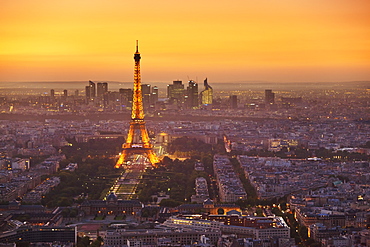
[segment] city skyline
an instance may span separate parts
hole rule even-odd
[[[369,79],[370,51],[369,45],[370,37],[368,30],[370,21],[367,16],[370,3],[366,1],[282,1],[278,2],[262,1],[234,1],[233,3],[189,1],[182,3],[168,1],[133,3],[114,1],[109,4],[100,0],[92,1],[65,1],[61,2],[20,0],[16,2],[4,1],[0,10],[1,22],[0,33],[3,38],[0,42],[0,82],[93,80],[102,81],[132,81],[132,46],[136,39],[140,40],[142,53],[146,55],[142,63],[143,81],[149,82],[162,81],[169,82],[180,78],[201,79],[208,77],[213,83],[224,82],[262,81],[277,82],[355,81]]]
[[[370,158],[369,81],[296,83],[267,83],[261,82],[229,83],[215,83],[209,76],[175,77],[152,83],[149,78],[141,82],[141,55],[136,42],[136,52],[127,57],[135,59],[130,71],[131,83],[90,78],[81,81],[13,82],[0,82],[0,243],[28,246],[34,244],[88,247],[93,246],[242,246],[358,246],[370,241],[370,211],[369,162]],[[152,70],[143,68],[150,78]]]

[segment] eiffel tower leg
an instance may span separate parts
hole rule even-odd
[[[127,150],[122,150],[121,154],[120,154],[119,158],[116,163],[115,168],[120,168],[125,162],[128,156],[128,154]]]
[[[140,128],[141,140],[143,144],[144,147],[147,148],[151,148],[151,145],[149,141],[149,136],[145,126],[145,125],[144,121],[143,123],[140,123],[139,128]]]
[[[153,151],[154,150],[148,150],[147,153],[147,155],[151,163],[154,167],[158,167],[159,160],[158,158]]]
[[[156,167],[159,165],[157,165],[160,161],[156,155],[153,150],[149,149],[147,150],[139,150],[135,151],[123,150],[117,162],[116,163],[115,168],[120,168],[127,160],[130,155],[135,154],[145,154],[149,160],[152,165],[152,166]]]
[[[133,140],[135,132],[136,124],[133,122],[131,122],[130,125],[130,127],[126,141],[126,143],[128,146],[132,144],[133,142]]]

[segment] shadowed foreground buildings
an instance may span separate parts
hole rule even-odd
[[[77,235],[75,227],[36,227],[27,226],[21,227],[18,230],[0,234],[0,243],[34,243],[58,243],[69,246],[68,245],[74,246],[77,242]]]
[[[247,200],[247,194],[243,187],[243,186],[239,178],[234,171],[234,169],[232,166],[228,157],[224,155],[214,155],[213,162],[213,167],[215,174],[216,179],[218,183],[218,187],[219,191],[220,201],[225,202],[235,202],[239,200]]]
[[[186,245],[193,246],[232,246],[227,244],[229,241],[222,235],[229,234],[234,234],[234,243],[238,237],[241,241],[255,242],[255,245],[246,245],[249,246],[263,246],[256,243],[261,242],[265,242],[264,246],[268,247],[277,246],[290,247],[294,241],[290,237],[290,229],[281,217],[242,217],[235,215],[230,216],[214,215],[204,216],[207,218],[201,218],[197,215],[172,216],[156,229],[137,230],[133,231],[128,229],[114,229],[107,230],[104,236],[105,241],[104,244],[108,246],[118,246],[126,244],[131,244],[128,246],[182,246]],[[276,245],[277,242],[285,242],[285,245]]]
[[[217,214],[222,215],[227,214],[231,212],[237,213],[241,213],[241,211],[240,207],[234,204],[214,204],[213,200],[208,199],[203,202],[204,203],[198,204],[183,204],[177,207],[179,213],[200,213]]]
[[[135,215],[143,209],[143,205],[140,201],[136,200],[122,200],[118,199],[116,195],[112,192],[107,198],[107,200],[87,200],[82,203],[80,207],[82,211],[83,211],[85,215]]]
[[[326,246],[352,246],[357,243],[365,246],[370,237],[368,228],[369,216],[369,159],[361,161],[351,158],[354,152],[370,152],[364,144],[369,140],[369,125],[358,118],[366,116],[361,111],[367,103],[356,101],[349,105],[354,94],[346,95],[344,100],[335,94],[330,96],[338,101],[327,101],[322,94],[317,97],[320,101],[309,101],[306,94],[283,94],[277,90],[275,101],[276,111],[272,112],[258,108],[251,110],[243,108],[243,96],[236,93],[234,104],[238,109],[227,111],[220,109],[179,111],[173,108],[175,113],[192,114],[200,117],[193,121],[186,115],[186,121],[176,120],[174,115],[169,119],[158,121],[147,121],[147,125],[157,136],[157,142],[167,143],[179,136],[193,137],[205,140],[218,140],[224,133],[229,140],[229,148],[237,153],[253,150],[264,150],[284,154],[286,158],[237,156],[245,176],[257,190],[257,196],[261,199],[272,199],[290,194],[289,202],[291,210],[295,209],[295,217],[301,224],[309,229],[311,237]],[[73,120],[63,121],[56,119],[48,119],[44,121],[0,121],[2,142],[0,164],[4,168],[0,172],[0,197],[10,201],[18,197],[33,203],[40,200],[46,191],[52,188],[52,184],[43,183],[39,188],[35,186],[42,181],[39,173],[52,174],[57,170],[57,163],[47,162],[39,170],[37,174],[32,172],[32,165],[29,173],[24,173],[28,168],[23,161],[13,158],[17,155],[38,156],[45,154],[50,148],[54,154],[72,138],[79,142],[88,142],[88,140],[117,137],[123,134],[113,134],[107,135],[101,133],[123,133],[121,121],[95,119],[79,121],[72,116]],[[239,186],[227,157],[215,156],[213,176],[217,179],[220,198],[229,204],[214,204],[209,201],[203,202],[210,196],[205,189],[210,185],[198,179],[196,193],[192,199],[200,204],[185,204],[175,209],[184,214],[208,212],[218,219],[223,217],[221,234],[250,234],[255,232],[255,236],[267,236],[278,233],[280,229],[251,230],[248,225],[237,225],[245,220],[229,214],[237,214],[238,210],[227,206],[238,199]],[[145,217],[140,217],[141,206],[139,202],[129,201],[121,202],[110,197],[105,201],[84,201],[78,213],[82,216],[72,222],[80,222],[84,214],[89,221],[93,219],[92,215],[98,215],[101,219],[105,214],[109,220],[116,216],[146,220]],[[153,244],[176,246],[176,241],[199,241],[214,238],[210,236],[197,235],[199,230],[191,229],[178,240],[182,230],[174,230]],[[47,224],[46,218],[53,219],[58,225],[71,222],[68,218],[63,220],[50,212],[29,212],[29,224]],[[247,235],[236,242],[249,246],[276,246],[271,239],[255,239]],[[8,210],[20,211],[33,209],[37,210],[36,206],[12,204],[6,205]],[[267,117],[270,119],[246,119],[228,118],[232,116],[244,116],[248,114]],[[15,105],[16,109],[29,113],[37,104],[30,108],[28,102],[24,101],[24,105]],[[74,96],[70,93],[63,95],[56,93],[53,97],[62,100],[69,99],[71,104]],[[94,109],[99,103],[92,99],[88,104],[84,104],[80,110]],[[125,240],[118,235],[122,229],[111,230],[113,241]],[[289,239],[279,239],[279,246],[289,247]],[[215,104],[222,107],[230,93],[224,93],[224,101],[216,100]],[[132,99],[132,89],[124,92],[128,102]],[[257,102],[264,102],[263,91],[260,91]],[[334,110],[333,114],[326,115],[325,110]],[[142,231],[143,238],[152,238]],[[155,222],[158,218],[152,217],[148,221]],[[199,223],[199,227],[205,226],[195,220],[192,225]],[[20,228],[11,235],[20,237],[17,232]],[[40,111],[31,111],[36,116]],[[138,244],[135,239],[129,244]],[[33,193],[24,194],[34,188]],[[304,151],[301,157],[297,151]],[[181,218],[178,222],[188,222]],[[15,215],[21,217],[21,211]],[[224,240],[230,243],[235,240]],[[316,158],[305,159],[307,156]],[[217,114],[218,118],[211,118]]]
[[[221,235],[220,232],[199,230],[194,230],[188,229],[184,230],[168,229],[141,229],[133,231],[127,230],[120,230],[107,230],[105,237],[104,245],[109,246],[175,246],[179,246],[178,247],[186,245],[191,246],[198,246],[193,244],[198,243],[205,242],[209,242],[213,244],[207,246],[215,246],[215,244]]]

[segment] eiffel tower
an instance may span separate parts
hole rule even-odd
[[[140,65],[140,61],[141,57],[138,48],[138,41],[136,41],[136,51],[134,55],[135,64],[134,71],[134,80],[133,99],[131,117],[130,127],[128,133],[126,141],[122,146],[122,151],[118,160],[115,166],[117,168],[121,167],[129,158],[131,155],[138,154],[145,154],[148,158],[151,164],[155,167],[159,160],[155,154],[152,147],[145,124],[142,97],[141,84]]]

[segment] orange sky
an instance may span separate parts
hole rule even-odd
[[[206,77],[213,82],[256,81],[287,82],[370,80],[370,0],[233,0],[227,1],[189,0],[185,1],[167,0],[154,1],[150,0],[133,1],[113,0],[0,0],[0,82],[17,81],[53,81],[70,80],[133,81],[133,54],[135,50],[135,40],[139,40],[142,57],[141,65],[143,82],[170,82],[176,79],[186,80],[199,78],[199,82]]]

